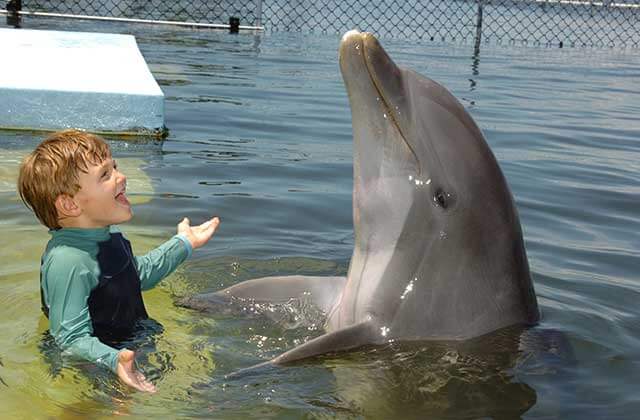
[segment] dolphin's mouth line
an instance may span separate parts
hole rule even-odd
[[[414,158],[417,164],[417,176],[421,175],[421,166],[416,152],[408,141],[399,124],[380,86],[380,83],[377,79],[369,61],[367,58],[365,43],[360,40],[363,51],[363,60],[371,81],[380,98],[387,115],[392,121],[393,124],[399,132],[400,136]]]

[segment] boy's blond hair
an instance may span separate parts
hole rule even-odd
[[[22,200],[35,214],[42,224],[51,229],[60,229],[59,218],[55,204],[57,197],[63,194],[73,197],[80,190],[79,177],[79,171],[87,173],[90,165],[99,164],[111,156],[110,148],[103,139],[96,135],[76,130],[66,130],[52,133],[31,153],[24,158],[20,167],[17,186],[19,194]]]

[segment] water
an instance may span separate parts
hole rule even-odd
[[[638,200],[640,193],[640,108],[636,51],[485,46],[475,58],[469,46],[381,40],[395,60],[441,82],[462,101],[483,130],[506,175],[518,206],[543,321],[529,335],[544,337],[542,347],[529,353],[518,350],[517,334],[506,331],[463,345],[425,344],[372,348],[227,381],[223,375],[276,355],[321,333],[318,316],[303,304],[293,304],[268,317],[231,313],[204,315],[175,306],[174,299],[198,292],[210,291],[256,276],[283,274],[344,275],[353,244],[351,214],[352,160],[350,111],[337,64],[338,37],[286,34],[233,36],[219,32],[28,19],[24,27],[134,33],[147,62],[166,95],[166,123],[171,133],[164,142],[111,140],[114,154],[129,176],[136,217],[123,228],[139,254],[169,238],[183,215],[197,223],[216,213],[223,221],[214,239],[160,287],[144,295],[148,311],[165,329],[140,345],[140,366],[160,389],[155,396],[132,392],[117,383],[111,374],[60,357],[44,334],[48,326],[39,309],[38,264],[48,234],[16,198],[14,180],[18,160],[41,140],[41,135],[0,132],[0,207],[4,244],[0,249],[0,411],[4,418],[105,417],[120,414],[136,417],[279,418],[320,417],[365,418],[420,417],[634,418],[640,406],[638,391],[640,372],[640,251]]]

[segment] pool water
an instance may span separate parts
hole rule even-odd
[[[542,320],[528,335],[544,337],[535,352],[523,352],[517,343],[518,332],[504,331],[461,345],[438,343],[398,344],[328,357],[232,379],[223,375],[261,362],[322,333],[322,318],[308,306],[292,304],[283,308],[241,308],[237,313],[203,314],[176,306],[176,299],[196,293],[211,291],[254,277],[281,274],[345,275],[352,249],[352,153],[350,112],[337,62],[338,35],[240,34],[161,27],[24,19],[26,28],[132,33],[166,97],[166,141],[109,139],[114,155],[129,178],[129,191],[136,208],[133,220],[122,228],[140,254],[169,238],[184,215],[196,224],[215,214],[223,220],[214,238],[159,287],[144,295],[148,312],[164,329],[138,343],[139,366],[158,387],[157,395],[136,393],[119,384],[110,373],[60,356],[46,335],[47,323],[39,308],[38,262],[48,234],[15,196],[15,177],[19,160],[42,139],[42,134],[0,132],[0,210],[4,244],[0,249],[0,415],[7,418],[94,418],[128,415],[135,417],[280,418],[320,417],[363,418],[485,417],[634,418],[640,408],[640,278],[640,119],[637,55],[635,50],[569,49],[484,45],[476,56],[470,46],[381,39],[393,59],[444,84],[459,98],[479,124],[498,159],[517,202]]]

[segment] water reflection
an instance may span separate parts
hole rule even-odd
[[[533,384],[528,383],[527,373],[544,365],[548,381],[555,367],[565,365],[571,357],[566,340],[556,332],[510,327],[467,342],[446,342],[392,343],[384,347],[372,347],[359,351],[336,354],[308,360],[284,367],[270,367],[237,377],[224,377],[216,371],[211,381],[196,386],[194,395],[225,407],[219,395],[221,390],[245,395],[247,407],[266,402],[275,407],[285,408],[291,398],[300,399],[324,414],[349,414],[374,419],[403,418],[518,418],[526,413],[536,404],[538,397]],[[272,338],[258,335],[261,351]]]
[[[573,355],[567,338],[559,332],[537,328],[529,329],[510,327],[471,340],[460,342],[394,342],[382,347],[370,347],[357,351],[326,355],[285,366],[260,368],[229,377],[224,375],[269,359],[321,333],[324,315],[302,297],[278,305],[235,299],[230,302],[222,298],[211,314],[206,314],[232,330],[214,332],[210,344],[217,346],[216,358],[220,363],[209,380],[196,385],[191,395],[198,401],[208,401],[221,409],[229,408],[221,393],[244,399],[240,413],[265,403],[284,410],[292,399],[316,408],[324,415],[348,414],[370,418],[517,418],[528,412],[538,401],[536,380],[543,374],[545,381],[558,380],[566,372],[571,370]],[[243,341],[221,345],[222,337],[227,341],[230,336]],[[201,330],[192,330],[192,334],[203,334]],[[210,300],[206,309],[212,310]]]
[[[245,104],[242,102],[230,97],[223,97],[208,95],[201,95],[194,97],[178,97],[174,96],[165,98],[170,101],[180,101],[190,103],[221,103],[240,106]]]
[[[522,355],[518,347],[517,333],[494,334],[477,341],[459,344],[428,344],[420,346],[406,344],[389,346],[385,349],[354,354],[345,360],[334,361],[331,370],[336,377],[337,392],[345,404],[354,407],[368,418],[388,418],[399,415],[405,418],[439,418],[444,417],[461,418],[502,417],[507,418],[518,417],[526,412],[536,403],[537,395],[533,388],[516,377],[512,370]]]
[[[472,56],[472,62],[471,66],[472,74],[473,77],[469,79],[470,85],[470,91],[474,91],[476,87],[477,83],[477,76],[479,76],[480,55],[478,50],[477,52],[476,51]]]
[[[481,417],[506,418],[519,417],[533,407],[538,399],[534,384],[529,373],[544,368],[550,380],[549,371],[560,372],[559,366],[570,365],[573,357],[569,343],[564,335],[556,331],[510,327],[466,342],[393,345],[382,351],[390,355],[368,365],[367,369],[348,369],[346,374],[337,375],[339,388],[353,389],[352,383],[365,383],[366,393],[359,391],[352,397],[363,410],[374,417],[383,418],[395,412],[403,412],[408,417],[432,417],[475,418]]]

